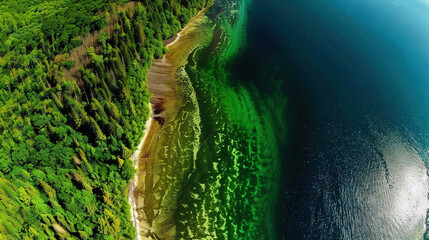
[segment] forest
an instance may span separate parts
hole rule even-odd
[[[0,239],[134,239],[136,234],[131,222],[130,207],[127,198],[129,181],[135,173],[130,157],[142,138],[145,123],[149,117],[149,104],[150,95],[147,90],[146,74],[153,58],[160,58],[169,50],[163,46],[163,41],[173,36],[201,9],[212,4],[212,0],[145,0],[132,2],[124,0],[59,0],[55,1],[37,0],[3,0],[0,5],[0,212]]]

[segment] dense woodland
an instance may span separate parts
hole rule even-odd
[[[135,172],[130,157],[143,134],[144,125],[149,115],[148,103],[150,98],[146,84],[146,75],[152,59],[161,57],[167,50],[161,42],[172,36],[182,28],[197,11],[210,4],[212,0],[146,0],[130,3],[124,0],[2,0],[0,6],[0,214],[0,239],[134,239],[135,232],[130,219],[130,207],[127,200],[128,182]]]

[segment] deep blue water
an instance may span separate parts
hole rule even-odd
[[[287,110],[283,118],[274,124],[289,126],[288,142],[278,141],[283,151],[279,199],[276,205],[276,219],[277,232],[280,239],[415,239],[424,238],[426,212],[429,206],[428,197],[428,181],[426,163],[428,158],[429,122],[429,1],[345,0],[254,0],[249,16],[247,40],[248,44],[243,54],[235,63],[236,74],[250,86],[256,86],[263,96],[272,97],[272,92],[280,87],[282,94],[288,98]]]

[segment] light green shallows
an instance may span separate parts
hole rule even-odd
[[[244,43],[249,0],[243,0],[238,5],[225,5],[224,12],[214,20],[214,29],[221,36],[216,43],[212,43],[193,54],[186,68],[196,94],[201,121],[196,129],[201,129],[199,144],[193,168],[186,174],[188,177],[183,180],[176,211],[176,223],[177,237],[181,239],[274,239],[273,208],[277,194],[277,186],[279,157],[275,134],[277,130],[273,125],[275,115],[268,111],[274,107],[269,106],[270,98],[261,97],[256,88],[243,86],[239,81],[234,81],[228,69],[230,63],[244,48]],[[182,146],[190,147],[194,144],[182,143]]]

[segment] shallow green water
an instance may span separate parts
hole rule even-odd
[[[244,38],[249,0],[243,0],[233,4],[220,1],[207,13],[213,20],[213,36],[209,36],[210,44],[197,50],[190,58],[186,69],[195,91],[199,109],[201,134],[199,139],[200,143],[195,160],[194,168],[182,185],[175,218],[178,238],[190,239],[275,239],[272,211],[277,194],[278,165],[279,153],[275,136],[280,131],[286,132],[284,128],[274,128],[274,108],[281,115],[286,104],[273,106],[272,97],[280,97],[279,93],[264,99],[258,93],[257,89],[241,84],[230,70],[235,58],[239,55],[245,44]]]
[[[293,239],[428,239],[428,182],[427,161],[428,157],[429,75],[428,45],[429,33],[427,23],[429,18],[427,1],[314,0],[304,1],[276,0],[243,1],[240,8],[232,0],[219,3],[209,13],[216,25],[210,45],[197,51],[187,67],[197,98],[201,120],[200,146],[195,161],[195,166],[180,192],[177,229],[181,237],[187,239],[265,239],[270,238]]]

